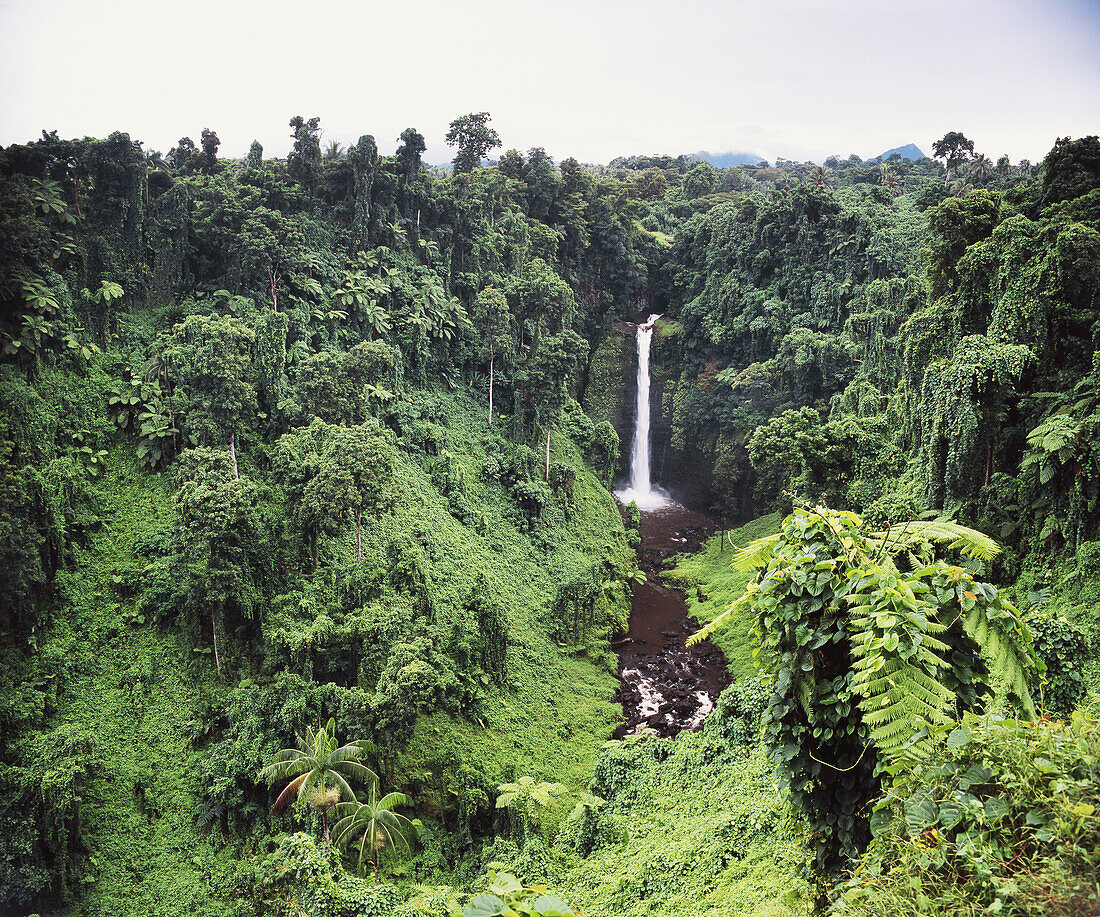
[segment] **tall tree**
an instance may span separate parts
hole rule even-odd
[[[236,430],[253,416],[258,407],[253,372],[254,331],[239,320],[228,316],[208,316],[192,315],[173,329],[166,340],[162,359],[187,396],[186,425],[188,433],[201,443],[224,442],[230,446],[234,475],[238,476],[236,450]]]
[[[945,188],[949,185],[955,171],[960,164],[969,160],[974,151],[974,142],[965,137],[961,132],[953,131],[947,133],[944,137],[933,143],[933,157],[944,161],[946,168]]]
[[[313,117],[306,121],[302,116],[298,115],[290,119],[289,125],[293,130],[293,148],[288,157],[288,173],[308,190],[312,191],[316,189],[322,172],[323,159],[320,140],[321,136],[320,121],[319,117]]]
[[[510,356],[514,350],[515,342],[513,330],[514,320],[508,308],[507,300],[502,291],[495,287],[487,287],[478,294],[473,307],[474,324],[488,353],[489,365],[488,422],[492,426],[493,417],[494,373],[496,356]]]
[[[425,138],[414,127],[408,127],[401,133],[395,155],[398,162],[404,185],[408,186],[411,181],[422,167],[422,155],[426,150]]]
[[[445,141],[448,145],[457,147],[458,151],[453,161],[453,168],[456,173],[464,173],[473,171],[487,155],[490,150],[500,147],[501,141],[497,131],[487,125],[491,118],[489,112],[478,112],[462,116],[451,122]]]
[[[257,487],[248,479],[239,477],[223,452],[205,446],[185,451],[178,464],[180,484],[173,501],[175,515],[169,568],[176,588],[182,597],[185,616],[193,625],[197,641],[202,617],[209,615],[212,644],[217,671],[221,674],[227,615],[233,612],[240,621],[252,618],[259,602],[260,586],[257,581],[266,536],[259,523]]]
[[[362,513],[374,514],[385,508],[391,499],[396,465],[391,437],[376,420],[354,427],[330,425],[316,418],[308,428],[280,437],[275,458],[276,473],[286,486],[314,566],[318,564],[321,536],[335,537],[345,531],[349,512],[354,524],[357,564],[362,560]]]

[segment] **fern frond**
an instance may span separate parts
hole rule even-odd
[[[976,604],[964,615],[962,621],[964,630],[978,645],[989,669],[991,680],[1005,692],[1014,696],[1032,720],[1037,719],[1037,715],[1027,682],[1028,671],[1034,667],[1034,657],[1029,653],[1019,651],[1016,641],[990,613],[993,607]]]
[[[732,567],[739,572],[750,572],[755,569],[766,566],[773,556],[782,536],[781,532],[773,535],[760,538],[741,548],[735,553],[732,562]]]
[[[723,626],[729,618],[745,605],[751,602],[758,590],[754,588],[755,583],[750,585],[745,594],[735,601],[712,621],[687,639],[686,645],[690,647],[709,637]]]
[[[978,531],[947,520],[915,520],[906,523],[896,524],[871,537],[883,540],[889,553],[896,555],[922,542],[929,541],[941,544],[948,544],[951,549],[957,549],[965,555],[982,560],[990,560],[1002,551],[993,539]]]

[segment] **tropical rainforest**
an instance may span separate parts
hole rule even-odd
[[[318,118],[292,117],[290,155],[225,158],[211,128],[161,154],[122,134],[68,141],[53,133],[0,151],[0,912],[13,914],[399,917],[461,915],[1100,914],[1100,138],[1057,138],[1042,163],[994,161],[957,130],[934,142],[932,158],[766,163],[717,169],[697,157],[629,156],[598,166],[503,147],[487,112],[451,122],[452,166],[428,166],[424,136],[409,127],[388,156],[370,134],[348,147],[325,141]],[[626,636],[638,570],[639,511],[615,503],[634,431],[634,324],[653,314],[653,478],[714,522],[714,537],[666,571],[702,632],[725,653],[730,683],[702,727],[665,739],[645,729],[624,735],[615,648]]]

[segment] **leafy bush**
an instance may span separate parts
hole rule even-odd
[[[1083,631],[1062,617],[1056,617],[1040,612],[1033,612],[1025,620],[1032,632],[1036,655],[1046,664],[1046,680],[1041,689],[1042,705],[1046,712],[1054,716],[1066,716],[1072,712],[1087,690],[1081,668],[1088,658],[1088,644]]]
[[[873,822],[875,838],[833,908],[831,913],[888,917],[904,915],[975,915],[1094,914],[1100,911],[1100,894],[1095,881],[1100,865],[1100,732],[1095,724],[1080,719],[1070,724],[1048,721],[1030,723],[994,718],[970,718],[951,732],[933,757],[899,776],[876,807]]]

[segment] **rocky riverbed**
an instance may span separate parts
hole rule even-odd
[[[716,528],[715,521],[669,501],[666,505],[642,514],[639,564],[647,581],[634,584],[628,635],[615,646],[619,659],[620,691],[626,722],[616,733],[617,738],[649,728],[663,736],[672,736],[683,730],[698,728],[717,702],[718,695],[729,683],[724,655],[708,641],[688,649],[686,640],[699,626],[687,616],[687,606],[682,592],[665,586],[659,575],[673,555],[696,550]]]

